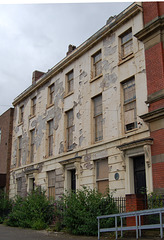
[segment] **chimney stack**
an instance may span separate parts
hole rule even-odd
[[[32,84],[35,84],[38,79],[46,73],[39,71],[35,70],[32,75]]]
[[[66,55],[68,56],[70,54],[76,49],[76,46],[70,44],[68,47],[68,51]]]

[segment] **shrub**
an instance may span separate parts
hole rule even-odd
[[[52,222],[54,213],[54,207],[51,203],[46,197],[44,192],[42,192],[38,189],[31,193],[25,198],[24,198],[17,196],[14,202],[13,206],[12,211],[8,216],[8,217],[5,221],[7,225],[18,227],[28,228],[39,229],[43,229],[45,228]]]
[[[0,223],[3,223],[4,219],[7,217],[10,212],[12,208],[12,202],[7,195],[8,194],[3,193],[5,192],[0,191]]]
[[[117,213],[117,208],[112,198],[111,194],[108,191],[105,196],[104,196],[96,190],[87,189],[85,186],[82,190],[77,190],[75,194],[75,192],[67,192],[67,194],[63,195],[63,198],[58,202],[58,206],[62,207],[63,210],[57,213],[56,214],[57,219],[59,219],[59,214],[61,219],[63,220],[62,224],[65,225],[66,229],[70,232],[77,235],[97,235],[97,216],[102,215]],[[109,227],[114,225],[114,219],[108,219],[106,220],[102,220],[101,223],[101,227]]]

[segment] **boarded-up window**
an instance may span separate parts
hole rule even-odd
[[[31,177],[29,177],[29,192],[30,192],[34,191],[35,187],[35,178]]]
[[[94,138],[95,142],[99,141],[103,139],[103,124],[102,107],[102,95],[99,95],[93,98],[94,106],[94,133],[95,137]]]
[[[22,178],[21,177],[16,179],[17,185],[17,194],[20,195],[21,195],[22,185]]]
[[[70,110],[66,112],[67,116],[67,149],[70,150],[73,148],[73,109]]]
[[[48,197],[51,198],[55,199],[55,170],[51,171],[49,171],[48,174]]]
[[[102,57],[101,50],[99,51],[92,56],[92,64],[93,62],[92,67],[93,69],[92,70],[93,74],[92,75],[93,78],[99,76],[102,72]]]
[[[105,159],[101,159],[97,161],[96,162],[96,179],[97,187],[98,191],[104,194],[107,190],[109,187],[109,181],[108,176],[109,172],[108,165],[108,160],[106,157]]]
[[[124,83],[123,82],[124,99],[124,117],[125,127],[125,131],[128,131],[133,129],[137,127],[137,123],[136,106],[136,97],[135,86],[135,82],[134,78],[130,80]]]
[[[34,153],[35,139],[35,130],[31,130],[30,133],[30,162],[33,162],[34,160]]]
[[[51,121],[48,121],[48,156],[52,156],[53,154],[53,120],[49,120]]]
[[[55,87],[53,82],[52,86],[51,84],[48,89],[49,93],[47,94],[49,94],[48,98],[49,96],[48,103],[50,105],[54,103],[54,89]]]
[[[74,80],[74,73],[72,69],[69,73],[68,72],[66,76],[67,80],[66,78],[67,83],[66,81],[67,87],[66,85],[67,89],[67,93],[73,92]]]
[[[31,114],[32,116],[36,114],[36,97],[34,97],[31,101]]]
[[[18,159],[17,163],[18,167],[21,166],[22,154],[22,136],[18,137]]]
[[[132,34],[132,30],[130,29],[122,35],[121,36],[121,57],[122,59],[126,57],[132,53],[133,51],[133,45]]]

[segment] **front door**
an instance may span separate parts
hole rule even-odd
[[[147,193],[146,192],[146,184],[145,167],[145,160],[144,155],[140,155],[142,156],[138,156],[133,158],[134,172],[134,180],[135,194]]]

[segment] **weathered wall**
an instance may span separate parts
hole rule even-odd
[[[36,166],[43,162],[41,171],[35,174],[35,181],[36,185],[40,185],[47,190],[47,172],[56,168],[56,198],[62,193],[67,186],[67,170],[71,164],[76,167],[77,173],[77,186],[78,188],[84,185],[90,186],[92,188],[96,187],[95,164],[95,160],[107,157],[109,168],[109,186],[112,191],[117,189],[115,195],[125,196],[125,180],[126,172],[122,162],[121,151],[116,147],[123,142],[128,142],[149,136],[147,125],[141,120],[139,116],[147,112],[147,106],[145,103],[147,94],[144,55],[144,45],[134,37],[133,42],[134,53],[129,60],[120,63],[119,56],[119,37],[123,32],[132,27],[133,31],[133,35],[143,28],[142,17],[142,13],[140,12],[121,26],[115,31],[105,37],[95,45],[53,77],[31,95],[20,103],[25,105],[24,122],[20,125],[18,124],[19,114],[19,104],[15,106],[14,126],[13,135],[13,146],[11,184],[11,188],[10,195],[14,196],[16,189],[15,181],[17,172],[21,172],[28,166]],[[136,101],[137,107],[137,121],[142,123],[140,127],[128,133],[124,133],[123,118],[122,93],[121,82],[133,76],[135,77],[136,91],[137,97]],[[93,140],[93,119],[92,98],[102,92],[103,110],[103,141],[95,144]],[[66,149],[65,124],[65,112],[73,108],[74,112],[73,151],[67,152]],[[91,82],[91,56],[100,49],[102,50],[102,76]],[[46,151],[46,129],[47,121],[54,118],[54,134],[53,157],[48,157]],[[65,90],[65,75],[74,68],[74,91],[72,95],[67,96]],[[29,131],[34,128],[36,129],[34,163],[29,164]],[[23,151],[22,166],[16,169],[17,141],[17,137],[23,135]],[[55,83],[54,103],[51,107],[47,107],[47,103],[48,85]],[[35,117],[30,118],[30,99],[35,96],[37,97],[37,112]],[[114,179],[115,173],[119,173],[119,180]],[[28,173],[23,174],[28,178]]]

